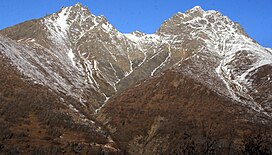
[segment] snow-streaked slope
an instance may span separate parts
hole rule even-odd
[[[254,100],[254,98],[248,93],[252,87],[248,77],[249,73],[265,65],[272,64],[272,58],[271,51],[261,46],[252,40],[243,30],[238,24],[233,22],[225,16],[216,11],[204,11],[199,7],[195,7],[184,14],[180,13],[164,23],[157,33],[166,36],[180,36],[181,40],[186,41],[183,46],[191,44],[189,48],[195,55],[194,55],[184,62],[184,65],[188,65],[188,67],[181,66],[181,70],[185,70],[186,74],[194,76],[196,80],[201,81],[217,91],[221,93],[229,96],[235,100],[251,107],[257,111],[265,112],[265,108]]]
[[[154,69],[161,65],[161,63],[165,63],[165,59],[156,54],[156,48],[160,48],[162,42],[160,37],[154,34],[140,37],[135,33],[129,34],[123,34],[119,32],[108,22],[104,16],[95,16],[88,11],[88,9],[80,4],[76,4],[75,6],[65,7],[56,13],[37,20],[36,24],[38,28],[28,32],[30,37],[26,37],[23,35],[19,35],[11,33],[15,28],[19,34],[23,32],[25,28],[24,25],[18,25],[11,28],[11,30],[2,31],[5,35],[12,38],[20,44],[24,44],[27,49],[22,52],[13,52],[23,49],[10,49],[10,51],[5,51],[7,56],[12,62],[26,76],[41,84],[45,85],[55,91],[60,91],[79,100],[92,111],[99,107],[118,91],[119,87],[127,87],[140,80],[148,77]],[[155,56],[159,59],[147,72],[143,77],[139,79],[132,74],[135,70],[142,72],[141,66],[145,64],[149,58]],[[129,76],[136,80],[128,83],[121,81]],[[35,31],[42,33],[42,38],[34,34]],[[138,38],[138,40],[131,39]]]
[[[15,40],[20,44],[24,44],[26,49],[22,52],[11,52],[20,50],[15,48],[4,51],[5,55],[10,58],[12,62],[23,74],[44,85],[48,86],[55,91],[59,91],[72,96],[78,99],[89,109],[93,111],[109,100],[111,96],[118,94],[137,82],[158,74],[170,68],[176,68],[198,81],[204,84],[221,95],[227,96],[238,102],[251,107],[257,111],[265,113],[268,109],[258,102],[251,92],[254,84],[252,77],[257,70],[272,63],[272,49],[261,47],[244,32],[241,26],[220,13],[212,10],[208,11],[204,11],[198,6],[184,13],[178,13],[168,20],[166,20],[155,34],[145,34],[138,31],[128,34],[124,34],[115,29],[106,19],[104,16],[96,16],[90,13],[88,9],[80,4],[74,6],[62,8],[59,12],[37,20],[39,29],[29,32],[28,36],[11,34],[12,30],[16,29],[19,34],[24,31],[25,27],[19,25],[15,26],[9,30],[0,32]],[[46,37],[40,37],[35,34],[36,30],[40,34]]]

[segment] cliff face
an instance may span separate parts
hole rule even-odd
[[[27,112],[22,117],[32,125],[36,125],[38,134],[41,127],[49,130],[48,123],[51,118],[56,120],[58,135],[92,134],[93,139],[87,136],[67,136],[61,145],[77,137],[82,145],[87,141],[99,143],[94,148],[108,149],[114,152],[118,151],[119,146],[133,155],[139,151],[144,154],[178,151],[193,142],[197,150],[206,151],[211,148],[204,147],[208,142],[216,143],[217,150],[241,151],[238,147],[242,146],[243,136],[253,133],[256,128],[263,126],[264,131],[271,126],[271,106],[272,95],[271,79],[272,49],[262,47],[248,36],[241,26],[220,13],[212,10],[206,12],[197,6],[184,13],[178,13],[163,23],[155,34],[145,34],[138,31],[127,34],[121,33],[108,22],[104,16],[94,16],[88,9],[79,4],[69,7],[64,7],[58,12],[39,19],[29,21],[1,30],[0,43],[1,62],[2,68],[0,81],[7,81],[1,84],[3,88],[0,93],[4,124],[9,124],[4,118],[17,118],[9,115],[12,109],[6,105],[14,105],[15,113],[21,115],[20,108],[25,108]],[[76,123],[67,129],[65,122]],[[8,127],[11,131],[17,132],[18,127],[14,128]],[[77,128],[83,124],[82,134]],[[49,140],[62,140],[62,138],[54,137]],[[23,126],[19,131],[29,128]],[[107,135],[112,134],[113,140]],[[18,122],[16,126],[21,126]]]

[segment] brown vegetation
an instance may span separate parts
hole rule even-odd
[[[270,136],[266,136],[265,149],[271,151],[268,144],[271,144],[271,121],[261,114],[239,104],[210,90],[201,84],[175,71],[167,71],[161,76],[145,81],[141,84],[137,85],[113,99],[105,107],[98,116],[98,120],[106,124],[116,140],[120,142],[125,150],[132,154],[137,154],[136,152],[143,154],[236,154],[243,153],[247,149],[248,143],[253,144],[246,137],[258,134],[257,129],[264,131]]]
[[[0,152],[4,154],[80,154],[100,153],[101,151],[107,153],[113,153],[117,151],[115,144],[109,142],[106,132],[102,131],[97,131],[98,126],[89,122],[79,122],[80,116],[67,107],[68,104],[78,102],[68,97],[60,94],[57,94],[43,86],[32,83],[22,79],[22,76],[14,70],[10,64],[8,64],[4,57],[0,54],[0,89]],[[61,98],[65,101],[64,103]]]

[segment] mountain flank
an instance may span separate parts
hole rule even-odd
[[[183,13],[179,12],[164,22],[154,34],[147,34],[137,31],[127,34],[123,34],[107,21],[106,17],[93,15],[87,8],[79,3],[72,6],[63,8],[59,11],[41,18],[28,21],[0,30],[0,87],[0,120],[2,131],[0,135],[0,152],[7,154],[255,154],[271,154],[272,136],[271,130],[272,104],[272,49],[261,46],[248,35],[238,23],[232,21],[218,11],[210,10],[206,11],[197,6]]]

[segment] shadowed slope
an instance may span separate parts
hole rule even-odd
[[[229,153],[237,153],[243,151],[243,138],[249,135],[257,133],[257,129],[261,129],[271,135],[269,128],[271,125],[271,120],[263,115],[254,111],[250,108],[242,106],[238,103],[223,96],[215,92],[192,79],[175,70],[169,70],[158,76],[145,81],[129,89],[119,96],[112,99],[101,111],[98,115],[98,119],[107,126],[115,138],[123,145],[124,149],[133,154],[139,152],[143,154],[174,153],[180,153],[186,149],[187,143],[194,143],[196,154],[200,154],[213,150],[216,154]],[[211,146],[205,146],[210,143]]]

